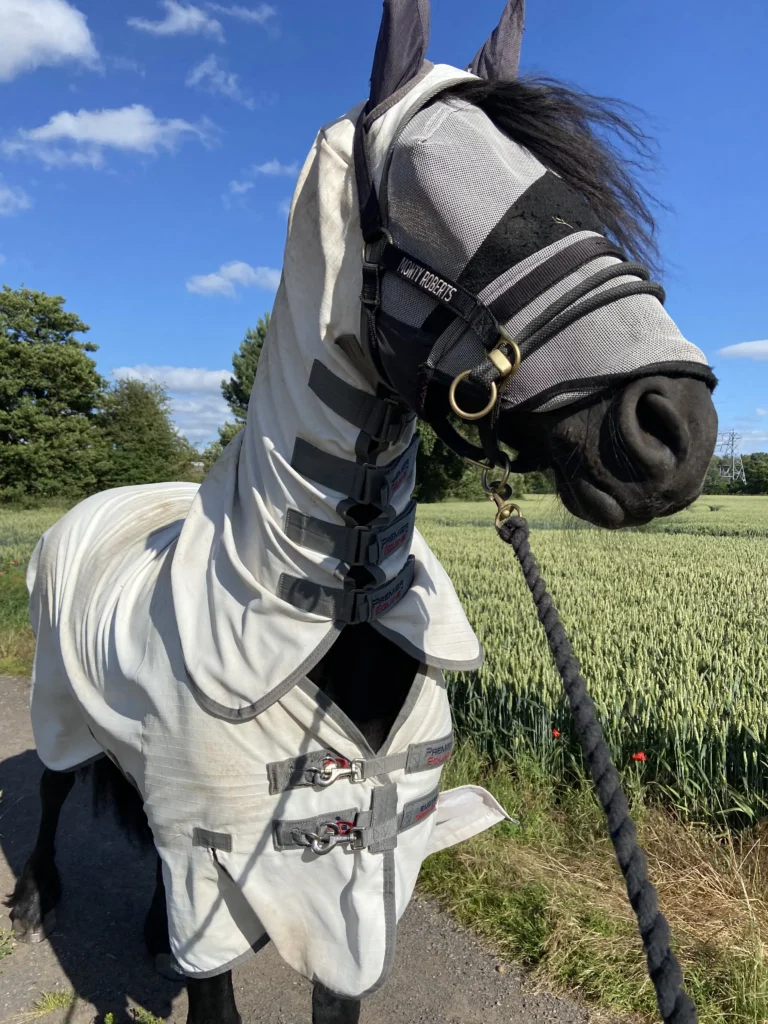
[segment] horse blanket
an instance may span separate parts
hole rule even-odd
[[[48,768],[69,771],[107,753],[140,792],[163,866],[172,950],[179,971],[200,978],[228,970],[270,937],[286,961],[304,976],[353,999],[381,985],[392,963],[396,923],[410,898],[423,858],[507,817],[491,795],[476,786],[438,793],[439,777],[452,746],[451,716],[441,670],[476,668],[483,654],[449,579],[414,526],[414,415],[379,398],[370,368],[356,340],[360,313],[361,240],[355,192],[352,147],[357,108],[320,131],[300,175],[289,219],[283,273],[244,428],[199,487],[186,482],[122,488],[95,495],[75,507],[41,538],[29,566],[30,613],[37,640],[30,707],[38,753]],[[417,658],[421,667],[383,748],[374,752],[352,722],[307,677],[343,629],[364,620]],[[383,113],[371,130],[374,175],[379,176],[402,119],[448,83],[468,77],[452,67],[433,67]],[[364,568],[369,582],[361,586],[349,567]],[[370,513],[363,525],[354,515],[361,505]]]

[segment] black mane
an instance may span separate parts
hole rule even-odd
[[[646,170],[653,165],[653,142],[628,116],[630,105],[578,92],[550,78],[526,77],[509,81],[474,80],[454,86],[439,95],[440,101],[454,95],[479,107],[503,133],[527,149],[546,167],[558,175],[585,198],[594,214],[604,226],[606,236],[612,239],[632,258],[653,269],[658,267],[657,228],[650,206],[661,206],[635,178],[633,171]],[[616,142],[622,143],[626,151],[620,152]]]

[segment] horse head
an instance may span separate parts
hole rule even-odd
[[[565,506],[576,515],[608,529],[642,524],[686,507],[699,495],[716,440],[717,419],[711,396],[716,380],[701,351],[685,339],[663,307],[664,289],[650,279],[656,256],[655,225],[647,194],[631,175],[628,162],[605,136],[611,131],[639,154],[647,153],[647,140],[616,104],[583,95],[547,79],[516,79],[523,20],[523,0],[509,0],[499,25],[471,63],[465,79],[444,84],[401,119],[393,139],[383,149],[372,144],[378,120],[427,74],[428,0],[390,0],[386,3],[373,66],[370,97],[358,120],[355,152],[362,232],[365,240],[362,337],[381,380],[432,426],[455,452],[489,465],[505,465],[504,445],[517,452],[512,471],[550,470]],[[456,416],[476,426],[479,447],[455,430]]]

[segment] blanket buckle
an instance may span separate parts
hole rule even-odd
[[[352,782],[361,782],[363,778],[363,762],[359,760],[351,760],[341,757],[329,758],[324,760],[321,767],[313,769],[314,777],[314,784],[323,787],[328,787],[340,778],[347,778]]]

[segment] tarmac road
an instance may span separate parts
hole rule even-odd
[[[10,955],[0,959],[0,1024],[19,1024],[42,992],[73,991],[79,996],[73,1008],[42,1017],[47,1024],[101,1024],[106,1013],[113,1012],[116,1024],[134,1019],[130,1010],[137,1005],[177,1024],[186,1020],[186,995],[181,985],[157,976],[142,943],[142,925],[154,884],[154,860],[131,847],[109,818],[91,819],[89,789],[78,782],[63,810],[57,845],[64,897],[58,909],[58,926],[48,942],[36,945],[18,944]],[[536,993],[521,971],[509,967],[500,974],[498,960],[429,901],[417,898],[408,908],[399,927],[396,964],[386,986],[364,1003],[360,1024],[584,1024],[590,1017],[582,1007],[547,993]],[[27,680],[0,676],[0,900],[9,894],[33,845],[38,823],[37,787],[42,768],[34,750],[27,706]],[[271,945],[234,972],[235,993],[244,1024],[310,1024],[311,986],[283,963]],[[0,929],[10,929],[8,911],[0,902]]]

